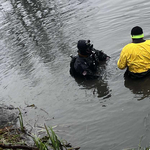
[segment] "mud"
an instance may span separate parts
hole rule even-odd
[[[17,124],[18,112],[13,106],[10,106],[0,105],[0,128],[3,128],[9,126],[16,125]]]

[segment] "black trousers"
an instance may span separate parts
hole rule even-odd
[[[150,75],[150,70],[149,70],[145,72],[139,73],[135,73],[131,72],[127,69],[124,75],[124,77],[128,76],[132,78],[133,79],[139,79],[144,77]]]

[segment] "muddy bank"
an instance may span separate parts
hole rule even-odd
[[[18,120],[17,121],[18,115],[18,110],[17,110],[12,106],[0,105],[0,128],[2,128],[13,125],[17,125],[16,124]]]
[[[36,132],[39,134],[35,134],[33,129],[35,126],[30,129],[32,130],[28,130],[27,126],[24,123],[24,118],[20,109],[21,108],[15,108],[12,106],[7,106],[1,105],[0,110],[1,113],[0,118],[0,149],[26,149],[30,150],[35,149],[35,150],[42,149],[52,149],[50,148],[56,149],[56,148],[64,150],[63,149],[69,150],[70,149],[74,150],[78,150],[81,148],[79,147],[73,148],[70,143],[68,143],[57,136],[53,129],[54,128],[47,126],[44,122],[43,126],[36,127],[36,130],[42,130],[39,132],[40,131]],[[31,105],[26,106],[28,107],[35,108],[34,111],[37,107],[33,104]],[[26,111],[25,114],[27,113]]]

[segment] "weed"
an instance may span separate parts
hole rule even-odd
[[[61,143],[60,141],[55,133],[52,128],[50,128],[48,129],[46,125],[44,125],[48,135],[48,137],[51,143],[51,147],[55,150],[62,150],[63,148],[62,147],[62,143],[61,145],[62,141]],[[51,132],[51,133],[50,134],[50,132]]]
[[[18,107],[19,113],[19,117],[20,127],[22,132],[25,132],[24,124],[23,121],[22,114],[19,108]]]
[[[41,139],[35,136],[34,135],[33,139],[36,146],[39,150],[48,150],[47,145],[41,141]]]

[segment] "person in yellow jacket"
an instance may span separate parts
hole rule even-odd
[[[118,59],[117,65],[119,69],[123,69],[127,68],[126,73],[127,74],[131,77],[134,78],[139,78],[143,77],[147,75],[150,75],[150,40],[143,40],[144,36],[142,28],[138,26],[134,26],[136,27],[132,28],[131,33],[132,43],[127,44],[122,50],[120,56],[119,61]]]

